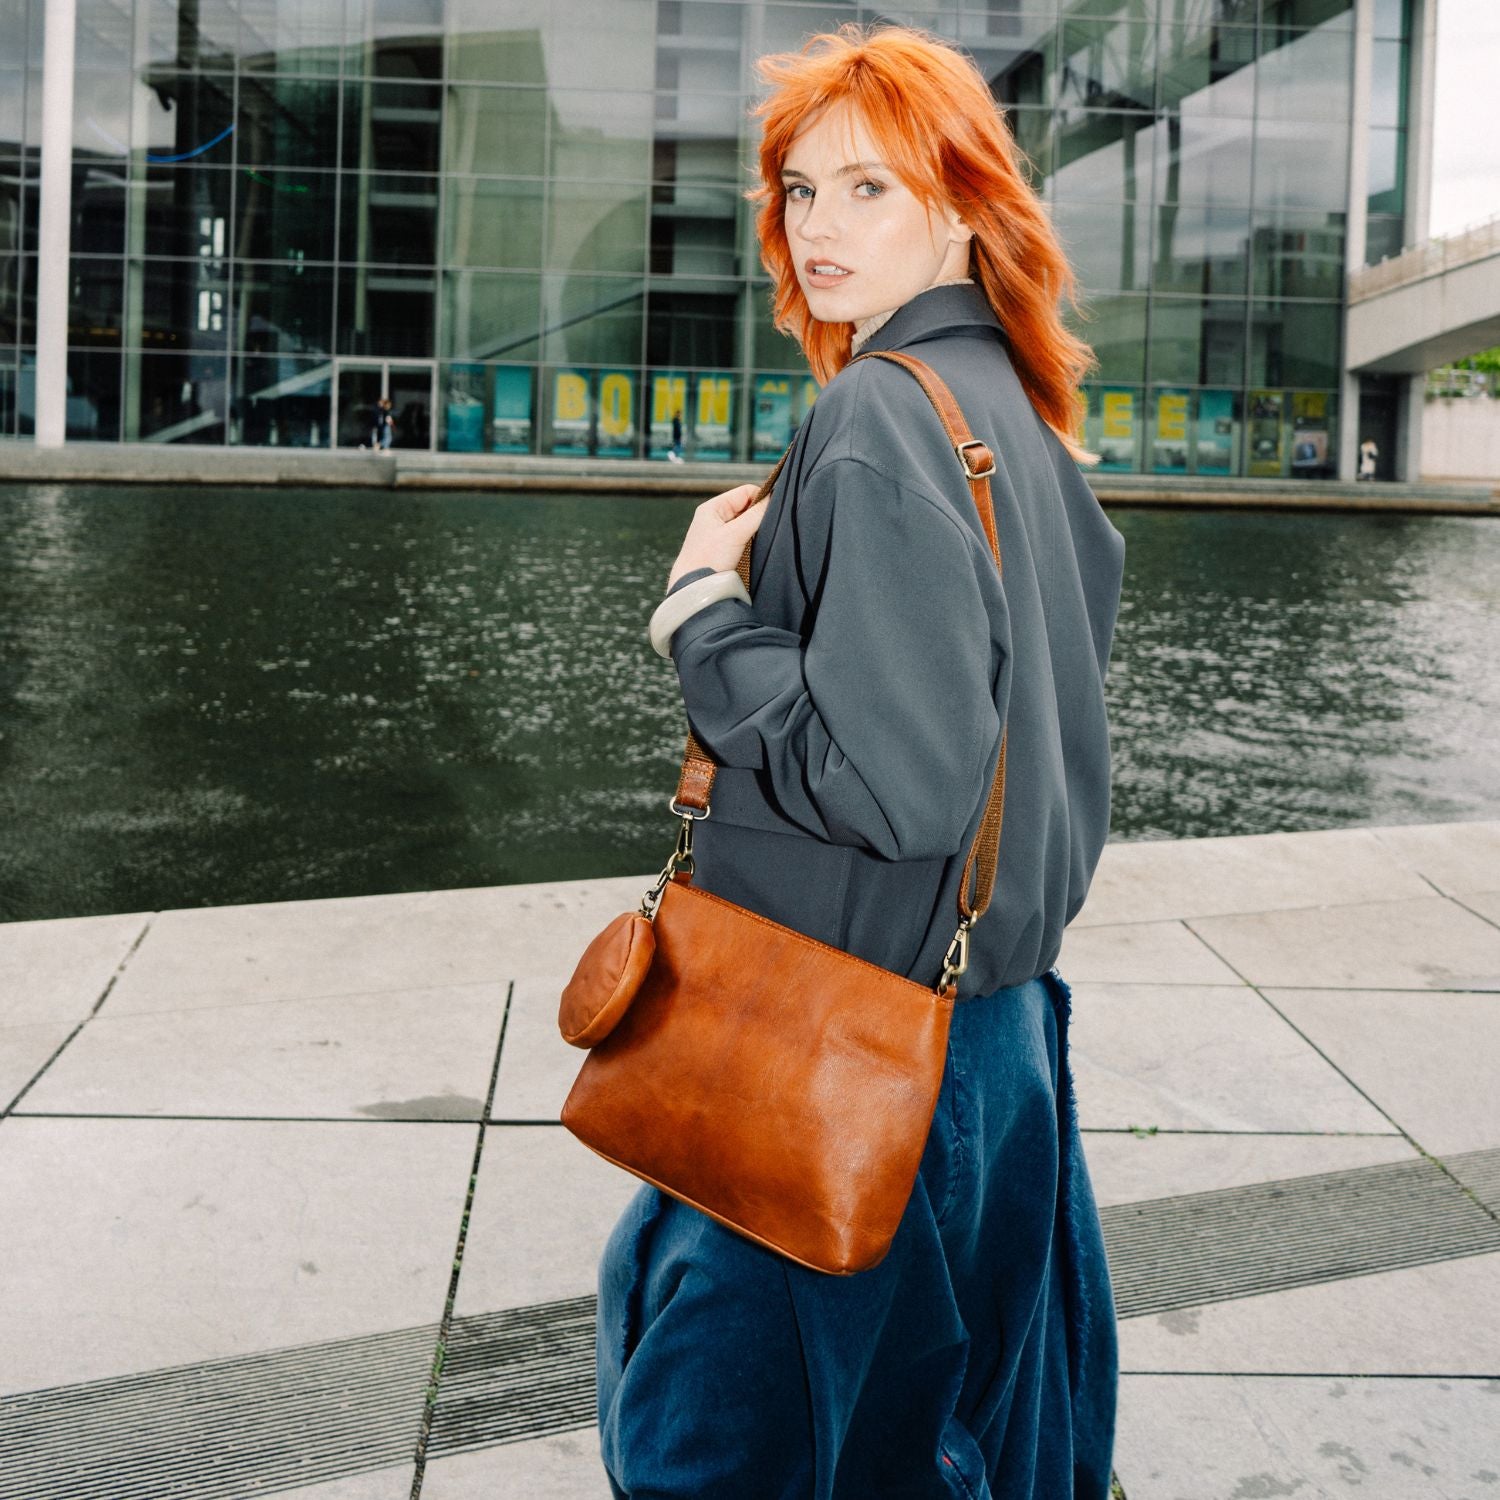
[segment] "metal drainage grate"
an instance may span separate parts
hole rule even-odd
[[[1470,1199],[1434,1161],[1418,1159],[1113,1206],[1100,1211],[1118,1314],[1124,1319],[1500,1250],[1500,1223]],[[1500,1176],[1500,1150],[1469,1154],[1485,1160],[1468,1168],[1479,1177]]]
[[[239,1500],[412,1462],[437,1330],[429,1326],[0,1397],[0,1500]],[[1500,1250],[1500,1225],[1433,1162],[1422,1159],[1115,1206],[1101,1211],[1118,1315],[1132,1317]],[[439,1456],[586,1427],[595,1421],[592,1295],[453,1320],[427,1453]],[[1482,1201],[1500,1204],[1499,1149],[1454,1155],[1446,1164]]]

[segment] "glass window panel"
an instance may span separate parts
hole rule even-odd
[[[1404,212],[1406,131],[1373,127],[1368,133],[1368,191],[1367,208],[1370,213],[1400,214]]]
[[[1255,202],[1257,206],[1336,211],[1346,208],[1348,192],[1349,127],[1347,121],[1329,123],[1272,119],[1262,115],[1257,124],[1255,170]]]
[[[1268,29],[1304,29],[1316,26],[1348,30],[1353,26],[1354,0],[1262,0],[1263,28]]]
[[[443,52],[443,0],[347,0],[345,73],[392,79],[436,79],[441,77]]]
[[[1004,110],[1004,118],[1021,153],[1020,162],[1023,175],[1036,192],[1044,192],[1054,167],[1055,157],[1054,116],[1051,110],[1018,107]]]
[[[22,138],[24,123],[26,73],[20,69],[0,66],[0,149],[16,150]]]
[[[222,75],[162,72],[153,76],[152,85],[136,112],[137,119],[145,118],[145,142],[132,136],[132,149],[139,149],[142,143],[155,161],[194,161],[202,164],[228,166],[235,161],[233,94],[234,78]]]
[[[658,123],[652,142],[651,180],[661,184],[684,183],[738,183],[741,179],[741,142],[737,135],[699,137],[692,134],[673,139]],[[747,145],[744,154],[747,165],[752,157]]]
[[[617,183],[555,183],[550,187],[546,259],[548,268],[559,271],[596,271],[640,274],[645,268],[647,188]]]
[[[1006,36],[1003,44],[965,39],[964,46],[988,83],[993,97],[1004,106],[1050,106],[1054,101],[1058,70],[1058,27],[1051,17],[1015,16],[1015,31]],[[1039,4],[1031,9],[1044,9]]]
[[[1155,197],[1164,202],[1235,205],[1250,203],[1252,143],[1248,124],[1185,113],[1156,121],[1151,132],[1156,158]]]
[[[644,286],[640,280],[550,274],[543,279],[543,358],[560,362],[592,364],[640,364],[644,329]]]
[[[0,344],[15,345],[20,341],[20,297],[23,256],[7,253],[0,247]]]
[[[607,79],[617,87],[651,89],[655,74],[655,0],[596,0],[588,7],[548,0],[449,0],[447,8],[449,78],[463,80],[547,84],[553,87],[590,86]]]
[[[15,291],[15,321],[13,329],[7,329],[7,335],[20,345],[34,345],[36,340],[36,312],[37,256],[25,255],[19,258],[14,285]]]
[[[1131,201],[1150,198],[1152,163],[1152,117],[1109,112],[1089,112],[1058,121],[1053,145],[1052,196],[1061,201],[1089,198],[1113,201]],[[1026,145],[1018,132],[1018,142]]]
[[[1052,221],[1084,290],[1105,292],[1144,290],[1147,279],[1151,210],[1147,204],[1112,204],[1058,201],[1052,208]]]
[[[1159,104],[1162,109],[1185,108],[1196,114],[1230,118],[1250,118],[1254,112],[1254,88],[1255,32],[1251,29],[1207,25],[1176,26],[1163,22],[1159,38],[1160,57]]]
[[[1303,215],[1280,211],[1256,212],[1252,259],[1253,290],[1261,296],[1337,298],[1342,297],[1345,280],[1345,216],[1341,214]]]
[[[1069,112],[1084,108],[1151,110],[1155,102],[1156,30],[1154,19],[1145,25],[1108,17],[1066,20],[1062,23],[1056,94],[1058,105]]]
[[[337,166],[336,145],[338,86],[334,80],[291,76],[248,76],[240,78],[238,125],[236,133],[236,159],[238,163],[276,168]]]
[[[238,18],[236,0],[171,0],[138,0],[146,12],[147,57],[138,61],[147,65],[179,68],[189,71],[210,68],[232,71],[238,44]],[[33,11],[41,9],[33,0]]]
[[[265,260],[326,261],[334,258],[334,235],[339,174],[305,169],[286,171],[247,168],[238,178],[235,252],[248,258]]]
[[[730,188],[680,188],[670,200],[662,201],[653,194],[650,225],[650,269],[654,275],[711,276],[733,276],[740,273],[739,241],[740,227],[747,204]]]
[[[1128,472],[1140,470],[1145,427],[1144,391],[1134,387],[1103,382],[1089,384],[1085,388],[1088,404],[1085,427],[1085,447],[1099,456],[1098,471]]]
[[[1407,44],[1401,42],[1376,40],[1372,44],[1370,123],[1376,126],[1400,126],[1406,123]]]
[[[652,95],[557,90],[549,95],[552,111],[549,158],[552,176],[581,178],[611,176],[623,181],[646,182],[650,172],[653,104]]]
[[[444,261],[459,267],[538,268],[541,264],[544,185],[539,181],[452,177],[445,181],[445,216]]]
[[[206,259],[195,261],[148,260],[131,262],[130,346],[182,350],[221,349],[227,346],[229,315],[228,288],[224,262]]]
[[[541,279],[533,275],[509,275],[455,270],[443,273],[443,356],[468,360],[483,359],[525,360],[537,357]]]
[[[130,77],[133,61],[133,7],[129,0],[77,0],[75,19],[75,66],[81,70],[93,69],[112,70]]]
[[[228,374],[224,356],[193,355],[147,352],[130,355],[131,367],[127,378],[137,394],[136,410],[130,413],[130,439],[164,443],[224,443]]]
[[[231,241],[228,232],[233,175],[228,169],[187,164],[142,164],[138,158],[132,162],[131,192],[136,200],[133,212],[141,217],[142,231],[141,251],[150,256],[219,257],[228,253]],[[249,190],[254,184],[247,173],[240,188],[240,207],[242,215],[249,204],[258,213],[260,200]]]
[[[727,367],[735,364],[740,290],[732,285],[717,294],[658,289],[650,296],[647,331],[647,360],[649,364],[674,367],[691,366]]]
[[[75,157],[92,162],[101,158],[106,162],[117,160],[123,165],[129,153],[133,106],[137,89],[145,91],[145,85],[134,79],[129,69],[105,71],[80,68],[75,72],[73,106],[73,143]]]
[[[1378,38],[1405,38],[1409,36],[1407,0],[1374,0],[1374,18],[1373,33]]]
[[[1404,243],[1404,215],[1378,215],[1372,214],[1367,218],[1365,264],[1374,264],[1385,258],[1401,253]]]
[[[1151,380],[1162,383],[1223,386],[1243,383],[1245,339],[1245,300],[1238,298],[1187,298],[1159,295],[1152,302],[1150,340]]]
[[[302,75],[337,75],[339,68],[344,0],[238,0],[241,19],[239,53],[242,70]]]
[[[343,165],[347,168],[409,172],[438,172],[442,94],[438,87],[369,80],[345,81],[343,88]],[[450,129],[463,127],[450,119]]]
[[[70,286],[68,316],[68,344],[72,347],[99,347],[118,348],[122,346],[124,286],[123,267],[119,258],[98,258],[72,256],[70,266]]]
[[[75,152],[72,187],[70,245],[74,254],[122,255],[125,249],[126,181],[127,163],[123,158],[113,161],[95,161],[84,165]]]
[[[462,86],[448,88],[444,143],[445,166],[448,173],[511,176],[543,176],[545,168],[545,145],[549,98],[543,90]]]
[[[435,278],[432,270],[408,271],[393,267],[351,267],[340,270],[336,337],[338,353],[352,355],[384,355],[428,358],[434,354],[434,322]]]
[[[1072,331],[1091,345],[1100,363],[1090,378],[1100,381],[1141,382],[1144,378],[1147,298],[1138,294],[1095,295],[1080,299],[1081,312],[1064,303],[1062,311],[1065,322]]]
[[[769,371],[787,370],[807,371],[807,363],[796,340],[789,335],[778,331],[773,324],[772,295],[770,283],[759,283],[751,286],[750,293],[753,316],[752,345],[752,364]]]
[[[247,446],[327,448],[331,439],[331,366],[327,360],[307,360],[284,355],[272,357],[245,357],[232,360],[233,392],[230,413],[230,442]]]
[[[1314,30],[1276,41],[1262,37],[1262,53],[1257,66],[1257,112],[1263,119],[1347,121],[1351,110],[1353,33],[1342,30]]]
[[[65,419],[65,434],[68,440],[120,441],[121,393],[121,352],[115,349],[82,348],[70,350],[67,356],[67,389]],[[34,392],[34,375],[28,382]],[[211,434],[204,441],[215,441]]]
[[[327,354],[332,348],[333,269],[328,267],[236,262],[235,273],[236,340],[239,351],[249,354]]]
[[[1251,303],[1249,384],[1256,385],[1281,385],[1326,388],[1337,386],[1339,379],[1340,304],[1336,303],[1303,303],[1256,300]]]
[[[437,253],[438,178],[384,173],[343,173],[341,179],[340,255],[343,260],[371,263],[435,265]]]
[[[0,357],[0,438],[10,438],[16,436],[19,401],[20,374],[14,360],[14,351],[6,351]]]
[[[1246,267],[1249,238],[1249,210],[1236,206],[1167,203],[1158,207],[1151,284],[1158,291],[1206,294],[1244,293],[1247,289]]]

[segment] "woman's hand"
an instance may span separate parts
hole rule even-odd
[[[701,503],[696,509],[676,560],[669,574],[668,590],[682,575],[707,566],[715,571],[731,571],[736,568],[746,542],[757,530],[766,512],[769,498],[753,503],[760,486],[745,483]]]

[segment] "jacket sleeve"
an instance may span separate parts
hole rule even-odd
[[[804,558],[815,558],[808,580],[812,620],[805,640],[796,632],[765,624],[743,600],[721,600],[692,615],[673,636],[672,650],[691,727],[722,765],[761,770],[779,810],[793,822],[833,844],[865,846],[892,860],[945,857],[956,853],[984,788],[979,784],[999,735],[991,661],[991,631],[974,566],[985,561],[965,527],[926,495],[902,486],[856,457],[841,457],[816,466],[801,488],[794,512]]]

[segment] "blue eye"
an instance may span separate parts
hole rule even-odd
[[[870,180],[862,181],[858,186],[857,191],[867,188],[872,190],[867,196],[873,197],[878,196],[885,191],[884,185]]]
[[[791,184],[786,187],[785,191],[788,198],[800,201],[806,201],[799,198],[799,195],[805,192],[811,197],[811,189],[805,184]]]

